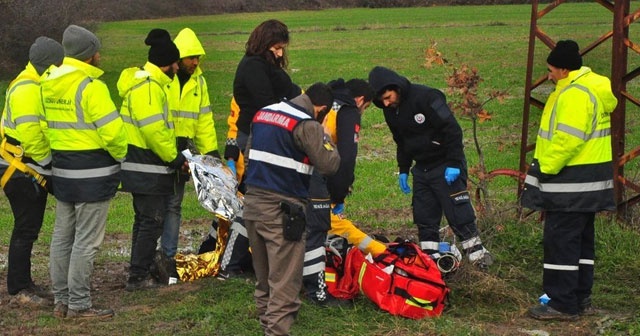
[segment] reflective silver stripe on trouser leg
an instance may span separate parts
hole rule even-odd
[[[231,259],[235,245],[235,241],[239,235],[248,239],[248,234],[246,228],[242,224],[237,221],[234,221],[231,226],[229,236],[222,259],[220,267],[221,270],[226,270],[227,267],[231,260]],[[217,238],[217,232],[216,235]]]

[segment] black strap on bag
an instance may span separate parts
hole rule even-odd
[[[300,241],[302,237],[305,230],[306,220],[303,206],[291,202],[285,201],[280,201],[280,207],[283,212],[283,235],[286,240],[293,241]]]
[[[416,306],[427,309],[429,308],[432,310],[437,306],[438,302],[421,302],[419,301],[407,292],[404,288],[396,287],[394,288],[394,292],[393,294],[397,295],[405,299],[410,301]]]

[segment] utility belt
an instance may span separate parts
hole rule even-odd
[[[18,170],[32,177],[36,183],[46,189],[46,184],[47,182],[44,176],[40,174],[32,168],[26,165],[22,160],[24,156],[24,150],[21,146],[10,144],[5,136],[0,144],[0,155],[8,164],[7,169],[0,179],[0,186],[3,188],[16,170]]]

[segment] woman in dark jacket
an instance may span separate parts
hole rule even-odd
[[[244,150],[250,130],[250,124],[256,112],[261,108],[279,102],[284,99],[288,99],[301,95],[301,90],[291,79],[285,70],[287,65],[286,48],[289,42],[289,31],[285,24],[277,20],[266,20],[256,27],[251,34],[246,44],[245,54],[237,67],[233,85],[233,95],[239,107],[239,113],[236,123],[238,133],[235,139],[229,136],[225,150],[225,159],[232,159],[237,162],[240,152]]]
[[[235,102],[231,102],[232,112],[228,119],[229,127],[224,156],[230,169],[237,175],[240,182],[239,189],[242,193],[246,192],[242,180],[244,169],[243,153],[246,147],[252,121],[254,116],[260,108],[288,99],[296,97],[302,93],[300,87],[294,84],[285,70],[287,65],[286,48],[289,42],[289,31],[285,24],[277,20],[268,20],[263,22],[254,29],[246,44],[245,54],[238,65],[233,84],[233,94]],[[246,230],[238,228],[244,225],[241,217],[237,217],[230,229],[229,238],[233,243],[226,247],[220,273],[221,277],[233,277],[251,269],[251,257],[249,253],[249,242],[246,236]],[[213,250],[216,239],[217,222],[214,220],[208,239],[202,244]],[[234,105],[239,108],[239,112],[235,111]]]

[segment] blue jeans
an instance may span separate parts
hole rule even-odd
[[[176,184],[176,193],[167,197],[166,213],[165,214],[163,230],[161,238],[161,248],[165,255],[170,258],[174,258],[177,252],[181,220],[181,211],[182,207],[181,205],[184,195],[186,179],[184,178],[179,178]]]
[[[56,208],[56,216],[54,229],[52,234],[50,252],[50,273],[55,303],[61,302],[67,304],[69,309],[80,310],[92,307],[90,292],[94,258],[104,238],[106,223],[110,200],[94,202],[69,203],[58,200]]]

